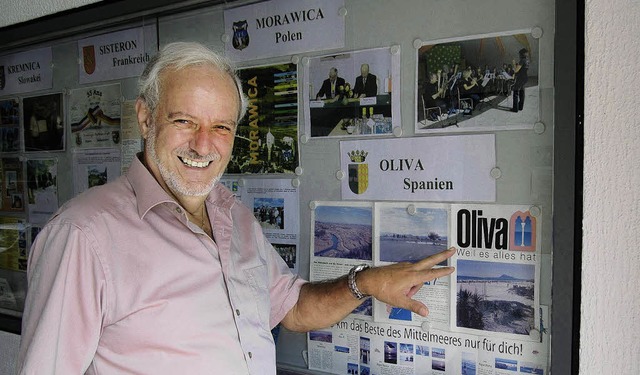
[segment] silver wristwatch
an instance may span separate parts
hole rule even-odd
[[[347,280],[349,289],[352,294],[356,298],[360,300],[367,297],[369,296],[364,294],[358,288],[356,283],[356,279],[357,273],[366,269],[370,268],[370,266],[365,264],[357,265],[350,269]]]

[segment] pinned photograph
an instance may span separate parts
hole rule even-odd
[[[284,229],[284,213],[285,199],[280,197],[276,198],[268,197],[254,197],[253,212],[255,217],[263,228],[278,229]]]
[[[24,241],[24,220],[16,217],[0,216],[0,269],[16,271],[26,271],[26,241]],[[3,295],[2,284],[0,284],[0,308]]]
[[[397,364],[398,358],[398,344],[395,342],[384,341],[384,362],[386,363]]]
[[[380,205],[377,217],[384,218],[379,221],[378,235],[380,255],[379,260],[383,262],[415,262],[424,258],[448,249],[449,215],[448,209],[441,207],[417,207],[414,212],[408,214],[406,205],[393,207],[393,206]],[[446,266],[446,260],[438,265]]]
[[[333,341],[333,335],[331,331],[310,331],[309,334],[309,339],[312,341],[318,341],[330,343]]]
[[[297,255],[296,244],[285,244],[271,243],[274,248],[285,262],[289,268],[293,270],[297,269],[296,264]]]
[[[526,129],[532,127],[539,119],[539,43],[527,30],[518,32],[425,42],[417,51],[416,132],[476,131]]]
[[[19,101],[16,99],[9,99],[5,100],[0,100],[0,152],[6,153],[11,152],[16,152],[20,151],[20,125],[19,118],[20,110]]]
[[[69,114],[73,141],[72,148],[84,148],[115,147],[120,144],[122,101],[120,83],[72,90],[69,96]]]
[[[502,358],[496,358],[495,361],[495,368],[498,369],[516,372],[518,368],[517,364],[517,360],[508,359]]]
[[[402,362],[413,363],[414,361],[414,345],[409,343],[400,343],[400,347],[399,360],[402,364]]]
[[[534,264],[525,264],[470,260],[459,259],[456,265],[457,279],[455,323],[457,327],[489,332],[505,333],[528,337],[531,330],[536,329],[536,270]]]
[[[370,338],[361,336],[360,339],[360,363],[363,364],[370,364],[371,360],[370,355],[371,355]]]
[[[65,148],[65,132],[63,106],[63,97],[61,93],[24,98],[23,101],[23,119],[25,151],[63,151]]]
[[[353,205],[336,206],[328,205],[322,205],[315,208],[313,222],[314,227],[313,238],[313,255],[317,257],[324,257],[343,258],[372,261],[372,208]]]
[[[432,361],[431,366],[432,370],[439,371],[437,372],[442,372],[446,371],[445,353],[445,349],[443,348],[433,348],[432,353]]]
[[[26,163],[27,165],[27,179],[28,205],[30,222],[35,223],[45,223],[49,218],[58,208],[58,192],[57,171],[58,163],[57,159],[28,159]]]
[[[463,352],[461,358],[461,375],[476,375],[476,353]]]
[[[2,189],[3,193],[0,202],[0,209],[4,211],[24,212],[26,205],[24,198],[24,176],[23,172],[24,164],[18,157],[11,157],[9,158],[1,158],[1,164],[0,181],[2,181]]]
[[[305,134],[315,137],[336,137],[390,135],[396,126],[400,126],[399,91],[399,53],[394,54],[391,47],[348,52],[311,58],[308,65],[304,83],[304,98],[306,125]]]
[[[227,173],[294,173],[299,162],[297,141],[298,137],[298,74],[296,65],[291,63],[285,63],[259,67],[243,68],[238,71],[238,75],[243,83],[243,89],[249,101],[246,115],[240,122],[237,128],[231,160],[227,168]]]
[[[316,207],[312,210],[311,221],[312,225],[310,279],[312,281],[319,281],[335,278],[346,274],[355,264],[372,264],[373,254],[372,234],[373,230],[373,208],[371,203],[359,202],[316,202]],[[364,299],[362,303],[353,310],[350,314],[372,316],[373,312],[373,299],[369,297]]]

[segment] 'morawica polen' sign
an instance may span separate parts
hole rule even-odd
[[[225,48],[228,55],[236,61],[287,55],[316,50],[340,48],[344,47],[345,20],[340,14],[340,8],[344,8],[344,0],[283,0],[279,1],[264,2],[226,10],[224,14],[225,34],[229,37]]]

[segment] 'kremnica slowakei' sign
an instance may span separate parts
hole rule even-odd
[[[287,55],[316,50],[340,48],[344,47],[345,21],[344,16],[340,15],[340,9],[344,7],[344,0],[279,0],[259,3],[226,10],[224,14],[225,34],[228,38],[225,48],[227,55],[236,61]]]
[[[29,92],[52,88],[53,77],[52,68],[52,52],[51,47],[43,48],[4,56],[0,56],[0,96]]]
[[[495,136],[491,134],[472,135],[371,140],[340,141],[341,169],[345,176],[342,180],[342,199],[373,200],[467,201],[492,202],[496,200],[496,181],[490,174],[496,163]]]

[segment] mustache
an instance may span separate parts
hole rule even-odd
[[[180,149],[176,150],[177,156],[183,158],[188,158],[195,161],[219,161],[221,158],[220,154],[215,152],[207,155],[201,155],[194,151],[189,149]]]

